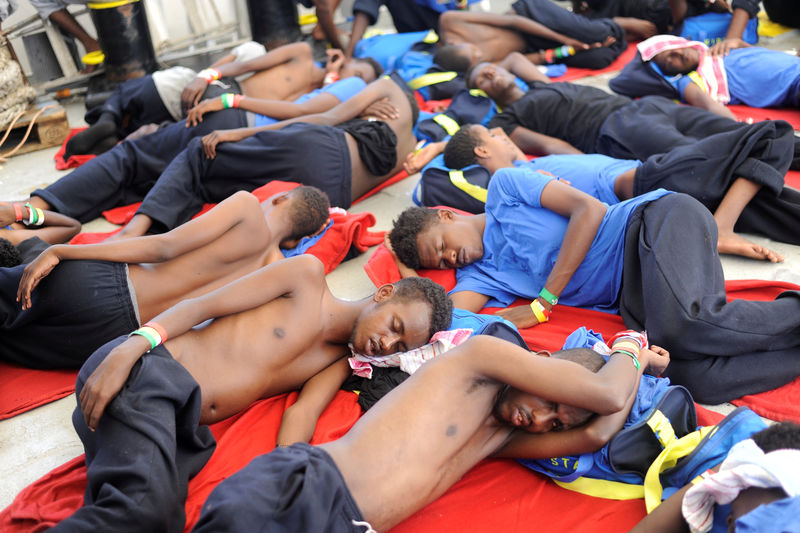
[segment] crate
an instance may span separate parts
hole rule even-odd
[[[25,143],[14,155],[26,153],[50,147],[61,145],[69,133],[69,126],[66,112],[59,104],[54,107],[46,110],[38,117]],[[30,123],[39,108],[32,108],[21,117],[14,125],[8,137],[0,150],[0,158],[17,146],[24,136]],[[5,129],[0,134],[0,139],[5,133]]]

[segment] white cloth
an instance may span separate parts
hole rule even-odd
[[[152,78],[157,91],[165,107],[175,121],[181,120],[184,116],[181,103],[181,94],[186,85],[196,77],[197,73],[188,67],[177,66],[154,72]]]
[[[89,0],[30,0],[30,4],[34,7],[43,19],[47,19],[53,12],[58,11],[67,7],[67,5],[74,4],[86,4]]]
[[[705,533],[713,527],[713,512],[715,504],[727,504],[733,501],[742,490],[753,487],[760,488],[782,488],[790,498],[800,495],[800,449],[782,449],[765,454],[752,439],[747,439],[736,444],[731,450],[717,473],[711,475],[687,491],[682,502],[682,513],[693,533]]]

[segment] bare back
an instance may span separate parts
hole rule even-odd
[[[346,345],[327,343],[322,337],[327,304],[333,297],[321,276],[301,276],[302,284],[297,289],[253,309],[216,319],[205,327],[192,330],[166,342],[165,346],[177,361],[181,363],[199,383],[202,393],[202,409],[201,422],[207,424],[222,420],[244,409],[256,400],[300,388],[310,377],[319,372],[346,353]]]
[[[314,63],[310,48],[300,48],[301,52],[289,61],[255,73],[241,83],[242,92],[246,96],[263,99],[293,101],[305,94],[319,87],[324,72],[316,72],[323,70]]]
[[[387,530],[440,496],[478,462],[500,448],[513,432],[511,427],[499,425],[492,416],[492,409],[501,385],[496,381],[479,376],[469,365],[453,364],[451,352],[425,364],[401,386],[392,391],[361,418],[348,433],[338,440],[321,445],[334,459],[366,520],[379,531]]]
[[[443,32],[443,41],[447,44],[469,43],[480,47],[485,61],[494,62],[504,60],[511,52],[518,52],[523,53],[527,52],[527,44],[519,32],[486,24],[462,23],[451,31]]]
[[[150,319],[182,300],[207,293],[257,269],[271,262],[280,251],[272,236],[259,202],[254,197],[241,208],[247,210],[247,214],[242,222],[232,227],[219,238],[203,246],[165,262],[129,265],[129,274],[133,285],[142,322]]]
[[[413,134],[413,116],[410,102],[402,89],[392,82],[393,88],[388,100],[398,109],[398,118],[385,120],[397,137],[396,153],[397,159],[395,166],[390,172],[382,176],[377,176],[369,172],[359,155],[357,142],[351,135],[345,134],[350,155],[352,174],[351,200],[355,200],[393,176],[403,168],[403,164],[408,154],[414,150],[417,141]]]

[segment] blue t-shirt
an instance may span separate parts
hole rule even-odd
[[[323,93],[329,93],[336,97],[340,102],[344,102],[355,95],[366,87],[366,82],[357,76],[353,76],[338,81],[300,96],[293,102],[299,104],[307,101]],[[278,122],[278,120],[264,115],[256,114],[255,117],[254,126],[258,127],[271,124]]]
[[[583,154],[581,155],[553,155],[536,158],[528,162],[517,162],[518,166],[549,173],[558,178],[569,181],[571,186],[594,197],[607,204],[612,205],[620,202],[614,192],[614,185],[617,177],[630,169],[640,166],[641,162],[634,160],[621,160],[598,154]]]
[[[800,57],[777,51],[756,47],[733,49],[724,59],[724,65],[729,85],[730,103],[736,105],[741,104],[759,108],[768,107],[795,107],[799,105],[798,92],[800,88]],[[685,89],[692,82],[688,75],[665,76],[655,63],[651,63],[653,70],[664,77],[680,94],[681,100],[685,100]]]
[[[739,518],[736,522],[736,531],[740,533],[800,533],[800,521],[798,517],[800,513],[800,496],[790,497],[770,503],[761,505]]]
[[[545,186],[554,178],[525,167],[502,169],[495,173],[488,187],[486,210],[486,224],[483,236],[484,255],[480,260],[457,270],[457,283],[452,292],[473,291],[490,297],[488,305],[506,307],[517,297],[536,298],[557,260],[569,219],[541,207],[541,193]],[[616,311],[623,267],[624,243],[629,217],[637,206],[669,193],[660,189],[608,207],[590,249],[559,298],[560,303],[605,311]]]

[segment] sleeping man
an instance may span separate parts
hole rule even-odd
[[[608,363],[595,374],[575,362],[535,355],[509,342],[480,334],[427,363],[378,402],[340,439],[313,447],[300,442],[256,458],[236,474],[219,484],[207,499],[195,532],[273,531],[344,532],[386,531],[440,496],[478,462],[489,456],[543,458],[597,450],[621,429],[635,396],[636,385],[645,366],[663,364],[661,357],[633,342],[624,343],[626,352],[614,351]],[[579,427],[580,410],[569,405],[603,415]]]
[[[637,44],[638,54],[609,85],[615,92],[632,97],[656,95],[679,99],[684,102],[729,118],[736,118],[724,104],[741,104],[753,107],[800,107],[800,57],[773,50],[752,46],[739,39],[732,41],[727,55],[712,56],[705,44],[669,35],[659,35]]]
[[[613,312],[618,309],[628,327],[646,330],[653,342],[670,350],[673,359],[666,374],[674,382],[686,386],[700,402],[716,403],[781,386],[800,374],[800,294],[788,290],[773,302],[727,301],[717,246],[717,226],[710,212],[692,197],[659,189],[610,206],[546,174],[508,163],[495,173],[489,185],[485,215],[461,216],[447,209],[409,208],[398,218],[390,235],[391,246],[401,262],[412,268],[457,268],[457,284],[451,293],[456,307],[476,312],[488,304],[506,308],[517,296],[534,299],[533,304],[503,311],[504,317],[522,328],[547,321],[556,303]]]

